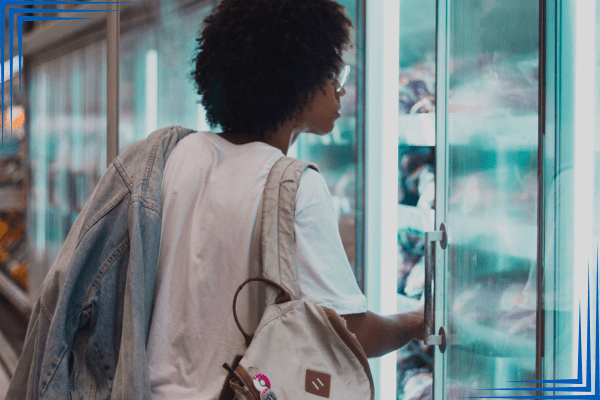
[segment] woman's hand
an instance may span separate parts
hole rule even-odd
[[[349,330],[354,333],[368,357],[378,357],[398,349],[414,339],[420,340],[424,340],[425,336],[424,319],[424,306],[409,312],[388,316],[382,316],[369,311],[361,314],[357,314],[343,315]]]
[[[417,309],[410,312],[406,313],[406,318],[412,321],[406,323],[410,325],[414,325],[414,339],[419,340],[425,340],[427,335],[425,331],[424,314],[424,306]]]

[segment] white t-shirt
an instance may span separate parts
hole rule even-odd
[[[212,132],[192,133],[179,142],[167,161],[163,180],[161,240],[153,308],[147,350],[153,399],[184,399],[207,400],[218,399],[228,372],[221,366],[226,362],[231,364],[235,356],[245,352],[244,339],[233,319],[232,302],[235,290],[250,274],[250,256],[257,246],[251,239],[256,219],[268,173],[274,164],[284,153],[265,143],[255,142],[243,145],[234,145]],[[356,282],[341,242],[331,197],[323,177],[313,169],[306,169],[301,178],[296,200],[295,232],[296,238],[296,264],[301,295],[321,305],[335,309],[340,315],[367,312],[367,303]],[[258,300],[248,295],[238,298],[238,314],[243,324],[249,323],[249,302]],[[245,329],[251,331],[254,325]]]

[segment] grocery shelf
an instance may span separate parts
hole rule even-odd
[[[0,176],[0,184],[2,184],[19,183],[25,180],[25,177],[21,175],[15,178],[11,177]]]
[[[26,160],[26,156],[23,156],[25,155],[18,153],[20,154],[8,155],[4,155],[0,156],[0,162],[17,161]]]
[[[449,121],[448,145],[453,146],[471,145],[477,142],[477,148],[484,151],[488,150],[495,153],[501,150],[506,151],[537,151],[538,129],[539,119],[537,115],[519,116],[494,116],[474,118],[473,114],[452,115]]]
[[[519,116],[494,116],[473,118],[472,114],[467,114],[461,115],[452,115],[449,126],[451,130],[450,135],[447,139],[450,146],[463,146],[477,142],[477,148],[488,149],[496,153],[499,149],[512,150],[526,150],[537,151],[537,134],[539,121],[537,115]],[[399,144],[414,146],[435,146],[435,113],[418,113],[414,114],[399,114]],[[485,134],[486,141],[478,141],[479,136]]]
[[[27,172],[23,167],[23,161],[19,158],[10,158],[0,157],[0,184],[15,183],[19,183],[25,180]]]
[[[14,184],[10,183],[11,184],[5,184],[0,186],[0,211],[8,211],[16,209],[19,210],[26,209],[23,205],[22,194],[22,190],[21,185]]]
[[[420,230],[421,232],[432,231],[435,227],[435,210],[426,208],[406,205],[402,204],[398,204],[398,219],[397,223],[398,229],[409,228]]]
[[[26,206],[17,205],[13,204],[11,204],[6,206],[4,205],[0,205],[0,212],[6,212],[15,211],[23,213],[27,211],[27,210]]]
[[[13,282],[11,278],[7,276],[3,273],[0,273],[0,294],[7,298],[21,313],[27,316],[31,315],[32,307],[28,295],[15,283]]]

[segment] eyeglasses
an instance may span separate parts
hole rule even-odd
[[[348,80],[350,73],[350,67],[349,65],[345,65],[342,69],[339,74],[335,75],[334,75],[333,79],[334,85],[336,88],[336,93],[337,93],[341,92],[348,81]]]

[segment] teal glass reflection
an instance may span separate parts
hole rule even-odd
[[[32,67],[27,87],[30,115],[28,126],[31,170],[31,182],[29,218],[29,238],[32,243],[30,255],[30,294],[34,299],[42,281],[57,255],[74,221],[95,187],[106,167],[106,46],[104,42],[89,45]]]
[[[198,98],[190,74],[192,67],[191,62],[195,53],[196,43],[201,21],[212,12],[213,4],[208,1],[199,2],[193,5],[189,4],[184,8],[181,1],[170,0],[160,2],[161,10],[161,19],[156,29],[158,52],[158,69],[159,73],[158,90],[158,127],[180,125],[201,130],[207,129],[204,119],[204,110],[197,102]]]
[[[213,3],[205,1],[191,4],[168,0],[155,3],[152,7],[144,8],[138,18],[146,20],[147,24],[137,25],[130,29],[124,29],[121,36],[120,49],[121,72],[120,77],[120,121],[119,144],[121,151],[134,142],[145,138],[156,129],[167,126],[178,125],[201,131],[210,129],[205,120],[205,112],[202,106],[198,104],[198,98],[190,74],[192,67],[191,63],[197,43],[196,39],[203,20],[212,11]]]
[[[319,136],[307,133],[303,134],[290,149],[288,155],[302,160],[314,162],[318,165],[331,193],[338,222],[343,245],[358,282],[362,288],[363,282],[362,268],[357,262],[357,256],[360,252],[359,246],[363,245],[356,240],[359,235],[359,225],[363,223],[362,214],[359,210],[360,204],[358,185],[362,184],[361,179],[359,153],[360,139],[362,134],[360,111],[361,107],[359,95],[360,74],[362,70],[361,45],[357,39],[362,33],[357,30],[361,28],[358,0],[338,0],[346,9],[347,14],[355,26],[352,35],[354,50],[348,51],[344,54],[344,62],[351,68],[345,87],[346,94],[341,99],[341,117],[336,121],[334,129],[329,135]]]
[[[483,3],[472,0],[451,0],[449,4],[449,40],[447,128],[446,132],[447,154],[446,222],[451,235],[446,253],[447,263],[445,298],[449,333],[453,339],[446,353],[445,398],[450,399],[481,395],[480,389],[516,387],[527,387],[531,385],[510,382],[535,379],[537,318],[537,182],[539,58],[538,46],[539,10],[537,1]],[[518,393],[514,391],[490,391],[485,396],[509,396]]]

